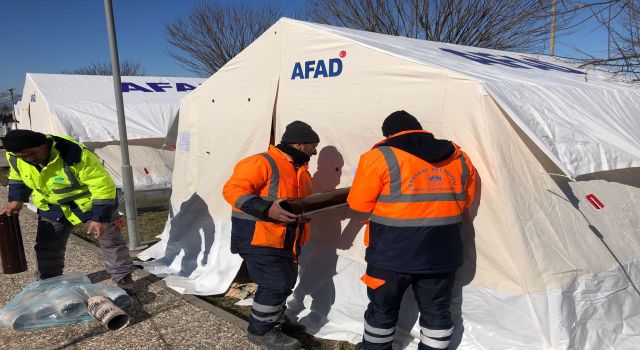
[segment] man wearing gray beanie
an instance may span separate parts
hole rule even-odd
[[[225,199],[232,207],[231,251],[244,259],[250,276],[258,286],[254,299],[248,330],[248,338],[251,343],[265,346],[269,349],[292,350],[302,347],[299,341],[282,333],[301,331],[303,327],[291,323],[284,314],[287,297],[291,294],[297,279],[297,258],[302,247],[309,238],[309,226],[305,220],[283,209],[280,203],[285,200],[304,197],[313,193],[311,177],[308,171],[308,163],[311,156],[317,154],[316,148],[320,140],[318,134],[307,124],[301,121],[295,121],[287,125],[280,144],[270,147],[267,152],[251,156],[242,160],[237,164],[231,177],[224,186],[223,195]]]
[[[301,121],[295,121],[287,125],[284,133],[282,137],[282,143],[289,144],[316,144],[320,142],[319,137],[316,132],[312,129],[310,125]]]

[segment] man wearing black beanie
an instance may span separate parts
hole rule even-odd
[[[403,110],[391,113],[384,121],[382,125],[382,130],[384,138],[389,136],[403,131],[414,130],[423,130],[421,125],[417,119],[412,115]]]
[[[12,215],[18,213],[30,197],[37,210],[39,216],[35,248],[39,279],[51,278],[63,274],[66,244],[73,226],[82,222],[88,223],[88,233],[95,234],[105,259],[106,271],[111,274],[112,280],[124,288],[131,288],[133,283],[131,276],[133,267],[128,248],[116,221],[116,191],[115,184],[97,156],[78,142],[69,137],[44,134],[28,130],[12,130],[1,140],[7,151],[7,159],[10,165],[8,199],[8,204],[0,211],[0,215]]]
[[[467,154],[451,141],[438,139],[425,130],[415,117],[405,111],[397,111],[387,116],[382,125],[382,133],[386,138],[361,156],[354,180],[347,201],[353,210],[371,214],[365,241],[368,246],[365,257],[367,268],[362,280],[367,286],[367,293],[370,301],[364,316],[365,322],[363,341],[355,349],[391,350],[401,301],[407,288],[412,286],[420,311],[421,332],[419,349],[447,349],[454,330],[449,310],[455,271],[462,265],[463,257],[461,230],[463,210],[473,202],[475,187],[475,170]]]
[[[29,130],[19,129],[10,131],[2,140],[3,145],[5,149],[9,152],[14,152],[19,151],[24,149],[36,147],[44,144],[47,140],[46,135],[36,132]]]
[[[297,259],[302,247],[309,238],[309,226],[304,219],[298,218],[281,207],[281,202],[287,199],[301,198],[313,193],[311,177],[308,171],[308,163],[311,156],[317,154],[316,149],[320,140],[317,133],[307,124],[301,121],[295,121],[287,125],[280,144],[276,146],[270,146],[267,152],[251,156],[240,161],[235,167],[233,174],[224,186],[223,195],[225,199],[232,207],[231,251],[244,259],[250,276],[259,286],[255,295],[248,330],[248,338],[251,343],[265,346],[269,349],[292,350],[299,349],[302,345],[295,339],[283,334],[281,330],[290,331],[301,330],[302,327],[291,323],[284,314],[287,297],[291,294],[298,276]]]

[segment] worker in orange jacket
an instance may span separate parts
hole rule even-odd
[[[358,345],[358,349],[391,349],[402,298],[407,288],[412,286],[420,312],[421,335],[419,349],[447,349],[451,340],[453,325],[449,309],[451,303],[452,287],[456,270],[463,263],[463,246],[461,234],[462,212],[473,202],[475,185],[475,171],[470,159],[454,142],[436,139],[431,133],[424,131],[416,118],[405,111],[398,111],[389,115],[382,124],[382,132],[386,138],[361,156],[354,180],[347,201],[353,210],[372,214],[365,235],[367,270],[362,279],[367,286],[369,302],[365,315],[363,342]]]
[[[270,146],[268,152],[254,155],[240,161],[236,166],[233,174],[224,186],[223,193],[224,198],[232,207],[231,252],[241,255],[245,262],[250,276],[258,285],[253,304],[248,330],[248,338],[250,342],[272,349],[299,349],[302,345],[295,339],[282,334],[282,328],[300,328],[291,324],[284,314],[286,299],[291,293],[298,277],[297,257],[309,236],[309,226],[305,220],[299,218],[282,208],[283,200],[299,198],[312,194],[312,180],[307,168],[310,157],[316,154],[319,137],[308,124],[300,121],[294,121],[286,127],[281,143],[276,146]]]

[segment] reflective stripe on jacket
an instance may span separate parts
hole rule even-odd
[[[457,150],[458,154],[439,164],[430,164],[407,153],[390,147],[383,146],[376,149],[383,155],[388,170],[389,182],[387,186],[388,192],[384,189],[378,198],[371,217],[371,221],[391,226],[403,227],[420,226],[439,226],[457,223],[462,221],[462,214],[467,202],[467,185],[469,181],[469,171],[470,165],[464,152]],[[473,199],[473,191],[468,195]]]
[[[270,146],[269,151],[246,158],[237,164],[232,175],[223,188],[223,195],[226,201],[232,205],[232,252],[239,253],[274,252],[274,248],[295,255],[299,253],[298,249],[308,240],[309,232],[309,225],[303,222],[289,224],[272,221],[267,215],[268,209],[273,201],[280,198],[299,198],[312,194],[311,178],[306,165],[300,167],[296,170],[288,155],[275,147]],[[257,206],[261,208],[258,212],[250,210]]]
[[[101,163],[99,157],[71,138],[63,136],[48,135],[47,138],[52,142],[49,157],[49,162],[43,167],[37,167],[7,152],[7,159],[10,165],[9,184],[9,200],[27,201],[29,193],[19,190],[26,187],[30,190],[33,204],[43,212],[49,212],[54,207],[58,210],[73,224],[77,224],[85,220],[91,219],[95,221],[106,222],[110,221],[116,198],[116,188],[112,179]],[[108,208],[105,213],[91,213],[94,205]]]
[[[363,212],[371,212],[371,218],[365,236],[365,242],[370,244],[367,250],[366,261],[373,262],[377,266],[396,271],[421,273],[445,271],[456,268],[462,261],[460,230],[463,210],[473,202],[475,186],[475,171],[469,157],[454,144],[450,143],[453,154],[436,162],[429,162],[411,153],[411,142],[405,150],[385,145],[386,139],[362,156],[347,201],[352,209]],[[417,137],[428,134],[432,138],[429,132],[422,131],[409,131],[392,135],[391,138],[411,134]],[[453,257],[448,260],[441,258],[436,251],[439,247]]]

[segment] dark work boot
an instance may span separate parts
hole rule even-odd
[[[259,335],[247,332],[248,339],[251,343],[264,346],[268,349],[273,350],[297,350],[301,348],[301,343],[296,339],[288,336],[282,333],[281,325],[278,325],[272,329],[268,332],[263,335]]]
[[[132,278],[131,273],[115,283],[120,288],[124,289],[128,294],[130,294],[134,291],[135,285],[135,283]]]
[[[303,324],[295,323],[288,318],[284,313],[282,313],[277,322],[282,326],[282,331],[287,334],[298,334],[306,332],[306,328]]]

